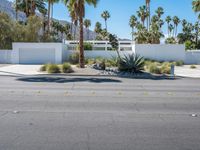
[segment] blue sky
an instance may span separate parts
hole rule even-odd
[[[111,15],[111,17],[108,21],[108,30],[112,33],[116,34],[117,35],[121,38],[131,38],[131,33],[130,35],[131,30],[128,24],[130,16],[134,14],[135,14],[139,7],[140,6],[145,4],[145,0],[99,0],[99,2],[96,8],[93,8],[93,6],[86,6],[86,18],[91,20],[92,24],[91,28],[93,31],[94,27],[94,26],[97,21],[101,22],[104,28],[104,21],[101,17],[101,13],[105,10],[109,11]],[[190,22],[195,22],[197,17],[193,11],[192,10],[192,6],[191,4],[192,0],[151,0],[151,11],[154,12],[156,11],[154,10],[160,6],[164,8],[165,12],[163,16],[164,19],[167,15],[173,16],[176,15],[181,19],[185,19],[189,21]],[[70,21],[69,13],[68,13],[66,8],[63,3],[59,3],[54,5],[54,18]],[[166,34],[167,33],[166,24],[163,29],[164,34]],[[179,26],[179,31],[182,29]]]

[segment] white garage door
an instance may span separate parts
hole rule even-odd
[[[55,63],[55,49],[47,49],[43,48],[37,49],[36,48],[32,49],[26,48],[24,48],[19,50],[19,63],[22,64],[40,64],[51,63]]]

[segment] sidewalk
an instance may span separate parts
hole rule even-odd
[[[10,64],[12,65],[0,65],[0,75],[18,76],[33,75],[40,75],[49,74],[46,72],[41,72],[39,71],[42,65],[14,65]],[[75,67],[77,66],[72,66],[72,67],[75,72],[74,73],[66,74],[69,75],[81,75],[86,76],[88,75],[93,76],[93,75],[95,76],[100,74],[100,71],[98,70],[93,69],[89,67],[83,69],[79,68]]]
[[[0,67],[0,75],[18,76],[28,75],[32,75],[45,74],[43,73],[39,72],[39,70],[41,66],[42,65],[4,65],[6,66]]]
[[[198,78],[200,78],[200,65],[194,65],[198,68],[194,69],[191,69],[190,66],[192,65],[184,65],[186,66],[179,67],[175,67],[175,75],[183,77]]]

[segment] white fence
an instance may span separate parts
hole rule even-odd
[[[11,63],[11,56],[12,50],[0,50],[0,63],[7,64],[7,63]]]
[[[107,50],[111,49],[111,45],[110,45],[109,41],[85,41],[86,43],[90,43],[92,46],[93,50],[101,50],[99,51],[103,50],[107,51]],[[132,45],[135,43],[131,41],[119,41],[119,51],[132,51]],[[74,50],[76,49],[79,42],[80,41],[64,41],[64,42],[67,46],[69,50]]]

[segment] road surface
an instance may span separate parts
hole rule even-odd
[[[153,80],[116,78],[106,77],[82,77],[75,76],[71,77],[57,76],[43,76],[31,77],[27,76],[17,77],[12,77],[0,76],[0,150],[200,150],[200,79]]]

